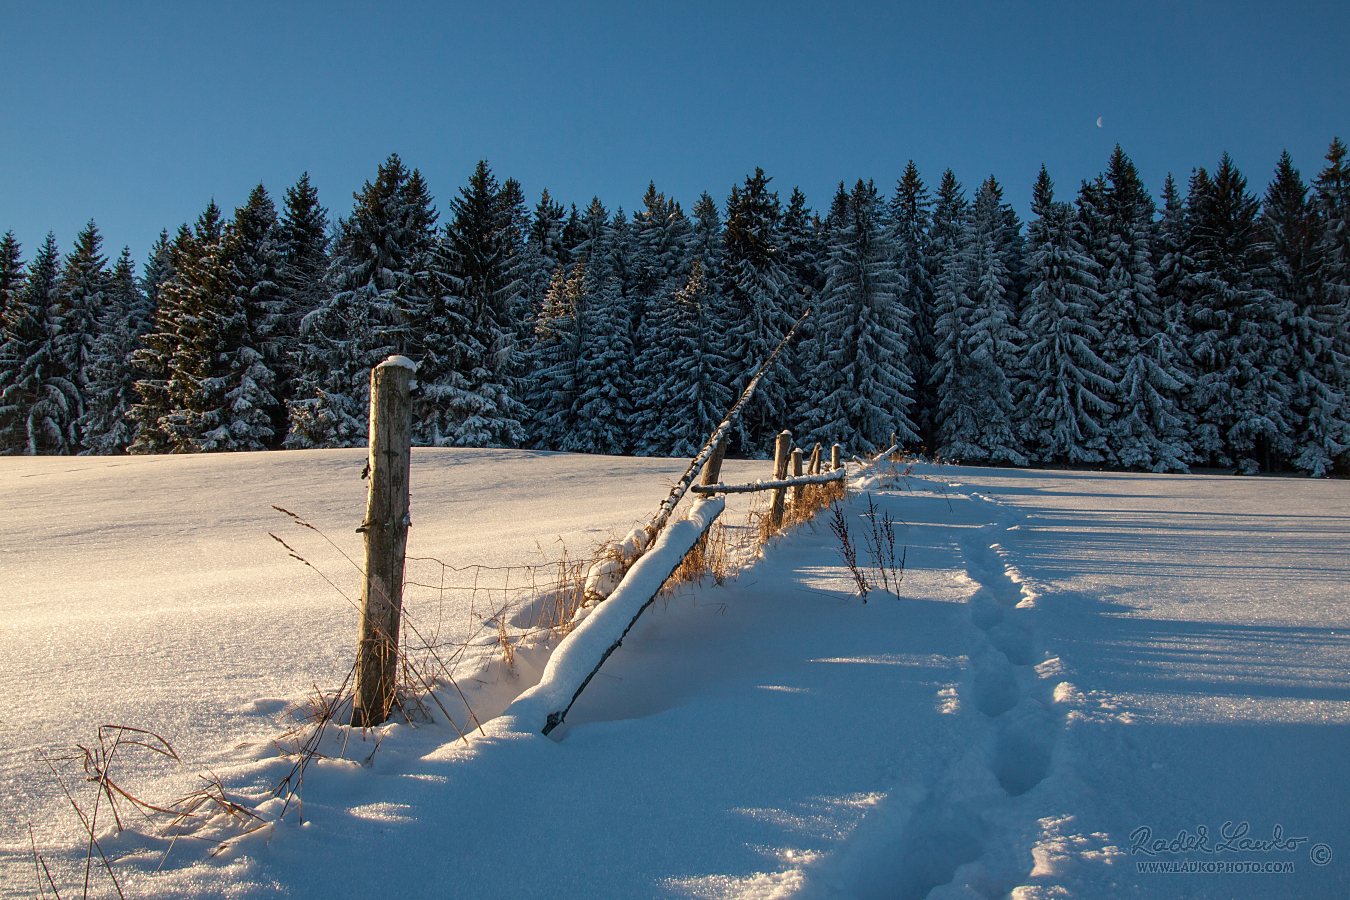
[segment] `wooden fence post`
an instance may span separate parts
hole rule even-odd
[[[703,469],[700,482],[701,486],[709,486],[717,484],[720,478],[720,468],[724,458],[726,447],[727,439],[725,435],[718,443]]]
[[[799,448],[794,448],[791,455],[792,469],[794,477],[799,477],[803,475],[803,451]],[[800,512],[806,488],[802,485],[793,486],[792,501],[795,518]]]
[[[831,454],[831,471],[839,469],[841,464],[841,446],[837,443],[832,445]]]
[[[790,452],[791,440],[791,431],[784,430],[776,436],[774,480],[782,480],[786,478]],[[770,532],[775,533],[782,528],[783,521],[785,488],[777,488],[773,490],[769,521]]]
[[[409,484],[411,429],[410,384],[416,365],[406,357],[392,356],[371,371],[368,504],[365,520],[357,530],[365,535],[365,576],[362,590],[352,727],[374,727],[387,719],[395,703],[402,592],[409,513]]]
[[[809,469],[809,474],[820,474],[821,470],[822,455],[821,450],[821,445],[817,442],[813,447]]]

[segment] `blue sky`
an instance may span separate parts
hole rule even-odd
[[[1350,138],[1350,4],[1022,4],[710,4],[177,3],[24,4],[6,9],[0,41],[0,231],[13,229],[30,256],[49,229],[66,251],[83,222],[95,218],[112,253],[128,243],[140,264],[158,231],[194,218],[211,198],[230,210],[261,180],[276,198],[307,169],[332,213],[347,213],[353,194],[391,151],[424,172],[442,213],[479,158],[520,181],[532,206],[545,186],[556,199],[581,205],[597,194],[610,209],[636,207],[649,180],[689,208],[704,189],[719,201],[758,164],[784,197],[798,184],[816,209],[825,208],[837,183],[871,177],[888,193],[911,157],[931,186],[949,166],[969,190],[992,172],[1024,218],[1038,166],[1046,163],[1062,198],[1102,170],[1116,141],[1132,156],[1155,194],[1170,170],[1184,183],[1193,166],[1213,166],[1226,149],[1261,193],[1281,151],[1287,148],[1308,179],[1317,173],[1332,135]]]

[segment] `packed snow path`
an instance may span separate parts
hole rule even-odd
[[[1061,896],[1343,896],[1350,892],[1350,484],[1294,480],[1045,473],[928,467],[925,479],[872,484],[873,495],[902,522],[897,538],[909,548],[900,596],[855,597],[826,527],[796,533],[770,548],[764,560],[722,589],[708,586],[654,606],[551,737],[514,733],[496,721],[466,747],[443,727],[391,727],[368,769],[349,762],[322,762],[306,778],[305,824],[246,839],[219,861],[176,849],[163,874],[136,875],[159,856],[127,861],[133,895],[364,896],[375,883],[402,896],[1020,898]],[[30,621],[10,613],[6,658],[21,660],[7,686],[44,711],[23,720],[22,743],[4,728],[7,794],[37,782],[17,749],[83,739],[102,716],[61,688],[78,662],[90,670],[80,683],[111,699],[107,661],[54,654],[55,678],[43,672]],[[311,678],[314,657],[284,656],[297,637],[276,631],[207,630],[229,636],[235,655],[268,659],[301,690]],[[270,724],[256,713],[202,715],[190,740],[231,765],[230,746]],[[1140,873],[1136,863],[1192,859],[1292,863],[1292,874]],[[33,593],[15,610],[47,624],[37,637],[70,646],[70,606],[97,622],[94,611],[68,599],[63,614]],[[1212,851],[1225,821],[1249,823],[1251,838],[1307,837],[1292,850]],[[1211,834],[1208,851],[1130,853],[1140,828],[1170,840],[1181,831]],[[226,782],[243,792],[276,776],[278,764],[235,754]],[[6,821],[5,892],[32,895],[31,860],[23,860]],[[225,690],[248,692],[243,669],[190,673],[199,700]],[[578,459],[524,454],[453,457],[529,467]],[[70,549],[77,572],[128,558]],[[70,598],[77,576],[48,571],[45,591]],[[415,496],[413,525],[435,534],[437,515]],[[561,487],[529,478],[535,504]],[[620,459],[636,482],[642,467],[678,464]],[[272,602],[272,587],[253,585],[255,602]],[[504,532],[538,524],[504,516]],[[1314,846],[1326,846],[1333,858],[1314,863]]]

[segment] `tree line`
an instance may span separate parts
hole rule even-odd
[[[261,184],[230,217],[212,201],[193,224],[160,234],[139,277],[126,249],[110,266],[92,221],[63,258],[51,234],[26,265],[12,231],[0,239],[0,450],[7,454],[152,453],[358,446],[366,444],[369,369],[391,353],[417,361],[414,441],[427,446],[521,447],[612,454],[692,456],[794,319],[813,310],[737,425],[729,452],[761,457],[786,424],[805,442],[841,443],[855,453],[884,449],[893,434],[908,446],[971,463],[1098,466],[1163,472],[1198,466],[1325,475],[1350,471],[1350,179],[1344,143],[1334,139],[1318,176],[1307,184],[1286,152],[1261,199],[1225,153],[1214,170],[1193,169],[1184,195],[1170,174],[1156,201],[1121,147],[1071,201],[1059,200],[1044,167],[1034,184],[1031,222],[1022,223],[992,175],[969,196],[949,169],[931,191],[911,161],[888,198],[870,180],[840,185],[826,210],[815,213],[795,187],[784,205],[759,168],[718,204],[706,191],[689,212],[651,185],[631,215],[600,203],[565,208],[545,191],[532,211],[515,179],[499,182],[484,161],[450,200],[444,225],[423,176],[392,154],[355,196],[351,215],[332,224],[307,175],[285,192],[281,211]]]

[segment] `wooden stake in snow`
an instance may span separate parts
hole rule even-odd
[[[803,469],[803,451],[799,448],[793,448],[791,455],[793,477],[800,477],[804,474]],[[806,488],[800,484],[792,488],[792,501],[794,509],[794,517],[799,515]]]
[[[716,446],[703,469],[699,485],[708,486],[718,484],[720,477],[720,468],[724,458],[728,438],[724,435],[717,443]]]
[[[831,454],[831,471],[839,469],[841,465],[841,446],[837,443],[832,445]]]
[[[370,482],[366,518],[357,531],[365,535],[365,576],[362,591],[352,726],[366,728],[385,722],[394,706],[405,555],[409,517],[409,489],[411,422],[410,384],[417,365],[403,356],[392,356],[371,371],[368,473]]]
[[[778,480],[786,479],[791,445],[791,431],[784,430],[778,434],[776,440],[774,478]],[[769,517],[770,532],[776,532],[781,529],[783,522],[785,488],[776,488],[773,493]]]

